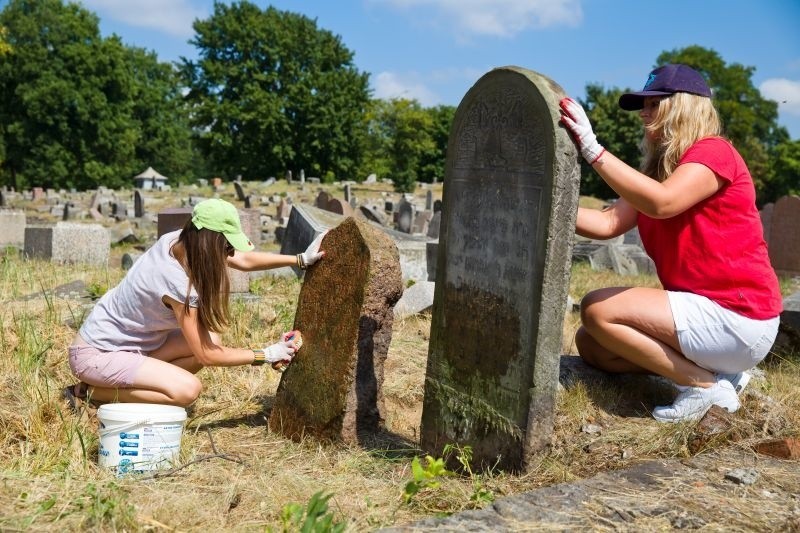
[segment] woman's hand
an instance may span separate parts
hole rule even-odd
[[[570,98],[563,98],[559,104],[561,111],[561,121],[571,133],[582,155],[590,165],[593,164],[601,157],[605,150],[597,141],[589,120],[582,106]]]
[[[291,362],[296,350],[293,339],[288,340],[283,340],[264,348],[265,360],[270,363],[285,362]],[[285,339],[285,334],[281,337]]]
[[[319,248],[324,237],[327,235],[328,231],[326,230],[316,237],[303,253],[299,254],[301,257],[301,265],[306,268],[314,264],[325,255],[325,251],[320,251]]]

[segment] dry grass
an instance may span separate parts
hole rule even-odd
[[[412,479],[411,459],[422,452],[417,448],[430,324],[429,315],[397,320],[386,366],[386,431],[361,447],[289,441],[269,430],[266,422],[280,374],[261,368],[206,369],[200,374],[205,386],[184,431],[180,464],[186,467],[159,478],[117,477],[97,465],[97,419],[92,416],[75,417],[60,398],[60,388],[73,381],[66,360],[67,348],[85,311],[78,301],[47,296],[58,285],[79,279],[87,284],[115,285],[123,273],[117,269],[88,269],[24,260],[11,253],[0,261],[0,367],[0,530],[246,531],[284,528],[288,503],[306,504],[318,490],[331,494],[329,512],[352,531],[369,531],[438,514],[483,506],[490,499],[627,466],[647,458],[689,457],[692,425],[659,425],[647,416],[653,402],[670,393],[655,390],[646,378],[598,383],[577,383],[560,394],[552,446],[538,457],[525,475],[512,475],[497,471],[443,479],[440,487],[424,489],[407,504],[402,501],[406,484]],[[764,365],[769,379],[752,387],[772,398],[772,403],[749,395],[735,417],[736,447],[743,449],[764,436],[797,434],[800,423],[800,379],[796,360],[783,360],[777,355]],[[234,304],[235,324],[224,336],[225,343],[242,346],[263,344],[291,326],[300,285],[296,280],[264,278],[254,283],[253,291],[262,297],[256,303]],[[625,278],[574,267],[570,293],[576,301],[591,288],[613,285],[656,285],[654,278]],[[571,340],[578,325],[578,313],[566,313],[564,329],[564,353],[575,353]],[[600,434],[581,431],[587,423],[601,426]],[[731,443],[710,443],[706,449],[718,449]],[[797,290],[797,282],[785,282],[785,290]],[[742,512],[759,513],[742,502]]]

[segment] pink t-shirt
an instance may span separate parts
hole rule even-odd
[[[726,308],[750,318],[764,320],[778,316],[783,308],[777,277],[770,263],[760,218],[755,203],[755,191],[752,178],[741,156],[727,140],[716,136],[699,140],[688,149],[679,163],[700,163],[712,170],[719,178],[726,182],[719,191],[680,214],[667,219],[653,219],[639,212],[638,219],[639,230],[645,249],[655,263],[660,281],[666,290],[688,292],[705,296]]]

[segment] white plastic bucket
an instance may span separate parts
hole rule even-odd
[[[98,461],[99,466],[115,469],[118,474],[133,472],[142,472],[171,466],[178,457],[183,428],[187,416],[184,408],[170,405],[137,403],[112,403],[101,405],[96,412],[100,424],[99,431],[100,439]]]

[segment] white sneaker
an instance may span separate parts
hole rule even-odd
[[[659,421],[672,423],[700,419],[713,405],[717,405],[731,412],[735,412],[740,406],[734,387],[728,380],[718,377],[717,381],[710,388],[690,387],[680,392],[671,406],[656,406],[652,413],[655,419]]]
[[[751,378],[751,374],[745,371],[735,374],[718,374],[717,376],[722,379],[729,381],[735,389],[736,393],[740,395],[745,388],[749,382]]]

